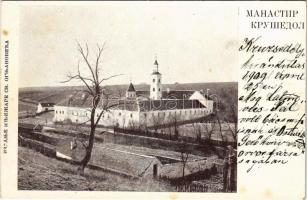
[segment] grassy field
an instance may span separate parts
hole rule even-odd
[[[35,104],[26,103],[22,102],[19,102],[18,107],[19,112],[35,112],[37,109],[37,105]]]
[[[149,191],[153,192],[164,191],[174,191],[174,188],[167,184],[156,181],[152,179],[141,179],[135,180],[95,170],[87,169],[86,168],[84,176],[77,175],[76,171],[77,167],[73,165],[51,158],[45,156],[32,150],[22,147],[18,147],[18,190],[64,190],[68,191],[70,190],[74,191],[81,190],[110,191]]]
[[[22,119],[19,119],[19,123],[23,123],[36,124],[46,125],[47,124],[52,124],[53,122],[54,113],[53,111],[49,111],[51,112],[44,113],[40,115],[33,117],[26,118]]]

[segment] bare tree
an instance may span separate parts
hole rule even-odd
[[[200,123],[192,123],[193,131],[196,137],[196,141],[200,143],[201,142],[202,134],[202,125],[201,127]]]
[[[169,119],[169,126],[171,126],[173,128],[176,141],[179,137],[179,131],[178,129],[179,125],[178,123],[179,119],[179,115],[175,113],[174,114],[170,114]]]
[[[182,176],[184,179],[185,175],[185,169],[186,165],[189,155],[189,153],[185,152],[181,152],[181,161],[183,165],[182,172]]]
[[[231,106],[230,110],[231,108],[231,121],[232,122],[226,121],[227,124],[232,136],[234,143],[238,142],[237,141],[237,112],[234,106]],[[233,126],[231,126],[231,122],[235,125]]]
[[[206,138],[204,138],[208,141],[212,141],[211,140],[213,133],[214,130],[216,125],[217,124],[215,120],[210,121],[205,123],[203,123],[203,125],[205,129],[206,134]]]
[[[223,142],[227,142],[227,136],[224,136],[222,127],[222,123],[219,116],[219,113],[216,113],[216,118],[219,129],[219,131],[218,131],[220,135],[221,139]]]
[[[227,90],[223,88],[220,95],[221,99],[225,101],[220,102],[221,108],[220,112],[218,112],[216,113],[218,122],[220,124],[219,120],[222,120],[225,125],[227,125],[229,130],[231,134],[231,136],[235,144],[237,141],[237,97],[236,95],[232,95],[230,94],[235,94],[237,93],[233,93],[230,89]],[[234,127],[229,124],[234,124]],[[220,114],[223,113],[222,115]],[[223,138],[226,139],[228,138]]]
[[[128,123],[128,128],[131,130],[139,130],[139,126],[138,122],[134,120],[130,120]]]
[[[191,153],[191,151],[187,144],[183,141],[179,144],[179,152],[181,153],[181,157],[180,157],[182,165],[182,178],[184,181],[185,174],[185,170],[186,166],[189,156]]]
[[[152,120],[152,124],[154,131],[155,134],[157,134],[159,126],[160,128],[162,127],[164,122],[164,118],[161,113],[159,113],[156,115],[154,114],[151,119]]]
[[[73,80],[81,81],[84,85],[89,96],[91,100],[92,105],[90,109],[90,119],[89,117],[90,125],[90,131],[88,141],[85,146],[85,155],[79,163],[78,172],[83,175],[84,170],[91,158],[94,143],[95,135],[96,128],[102,116],[105,112],[109,111],[109,109],[117,105],[108,103],[108,98],[109,94],[104,90],[103,83],[108,80],[122,74],[113,75],[108,77],[102,77],[101,71],[101,62],[102,54],[106,45],[104,44],[101,46],[97,44],[97,51],[95,55],[96,57],[93,63],[89,60],[89,48],[87,44],[86,44],[84,49],[78,41],[77,43],[78,47],[78,51],[81,55],[82,60],[83,60],[87,70],[90,74],[90,76],[86,76],[80,72],[80,60],[78,63],[77,69],[77,73],[73,75],[71,74],[68,75],[68,80],[63,82],[69,82]],[[100,112],[96,118],[97,109],[99,105]]]

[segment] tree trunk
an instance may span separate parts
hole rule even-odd
[[[90,134],[89,141],[88,145],[86,149],[86,154],[82,160],[81,160],[79,169],[78,169],[80,174],[84,174],[84,170],[91,158],[92,151],[94,142],[95,134],[95,127],[93,130],[91,127],[91,132]]]
[[[183,167],[182,176],[184,179],[185,173],[185,164],[183,164]]]
[[[91,112],[91,117],[90,121],[91,123],[91,127],[90,134],[87,147],[86,148],[86,153],[83,159],[81,160],[80,165],[78,169],[79,174],[83,175],[84,174],[84,170],[91,158],[92,151],[94,143],[95,136],[95,132],[96,126],[95,119],[96,109],[100,101],[100,97],[99,96],[96,98],[94,98],[94,105]]]

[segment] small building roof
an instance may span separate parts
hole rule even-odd
[[[153,75],[160,75],[162,74],[157,71],[156,71],[151,74]]]
[[[42,107],[51,107],[55,105],[55,103],[45,102],[40,102],[39,105],[40,103]]]
[[[93,153],[91,161],[93,164],[112,169],[128,174],[135,177],[141,177],[145,175],[150,168],[151,165],[155,164],[162,165],[160,161],[156,158],[152,156],[145,155],[114,149],[98,146],[100,147],[95,147],[94,153]]]
[[[129,88],[126,90],[129,92],[135,92],[136,91],[132,83],[130,83]]]

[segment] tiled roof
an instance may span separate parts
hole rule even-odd
[[[190,90],[171,90],[169,91],[162,91],[162,98],[167,99],[187,99],[196,91]]]
[[[112,109],[117,110],[121,110],[134,111],[138,111],[138,104],[136,100],[117,100],[113,101],[109,101],[108,103],[108,106],[111,106]]]
[[[162,91],[162,98],[165,99],[187,99],[196,91],[192,90],[172,90],[170,91]],[[143,97],[148,98],[150,97],[150,91],[136,91],[136,95],[139,97]]]
[[[120,99],[116,98],[112,99],[102,99],[98,107],[103,108],[107,107],[111,109],[118,110],[139,111],[138,110],[142,111],[165,110],[183,109],[202,108],[206,107],[200,103],[199,100],[189,100],[189,98],[195,91],[163,91],[162,95],[164,95],[162,100],[149,100],[149,91],[136,91],[138,97],[146,97],[143,99],[139,98],[138,100]],[[58,106],[79,107],[89,108],[92,107],[92,96],[78,93],[64,101],[58,104]]]
[[[184,109],[201,108],[205,108],[205,106],[201,104],[198,100],[188,100],[184,99],[186,100],[154,100],[140,101],[139,103],[140,111],[146,111],[163,110],[167,110]]]
[[[146,90],[148,91],[138,91],[140,90],[136,91],[137,98],[138,97],[142,97],[149,98],[150,96],[150,91]]]
[[[156,158],[152,156],[143,155],[120,150],[112,149],[104,147],[96,147],[92,156],[92,163],[101,166],[123,172],[130,175],[137,177],[141,177],[142,176],[148,171],[150,166],[154,164],[159,164],[161,165],[160,161]]]
[[[118,109],[123,110],[136,111],[138,110],[138,106],[136,100],[131,100],[113,99],[102,99],[99,105],[98,104],[98,108],[105,108],[109,107],[110,109],[114,109],[114,110]],[[76,95],[56,105],[60,106],[77,107],[88,108],[92,107],[92,97],[90,96],[80,96]]]
[[[41,102],[40,101],[41,106],[46,107],[51,107],[55,105],[55,103]]]

